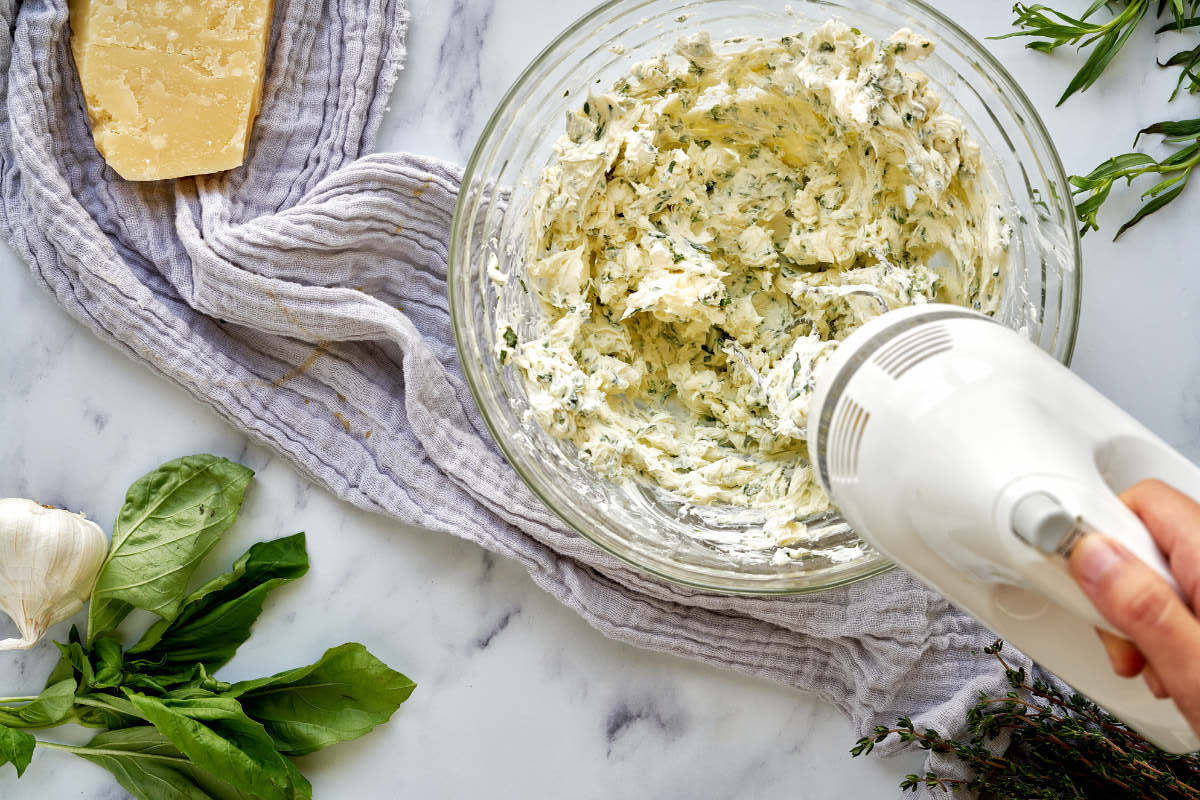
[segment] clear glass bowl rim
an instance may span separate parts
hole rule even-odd
[[[469,388],[490,433],[506,459],[532,492],[564,523],[604,551],[640,571],[691,589],[728,595],[779,596],[814,593],[863,581],[894,569],[897,565],[878,554],[858,571],[820,583],[789,586],[736,585],[688,578],[651,565],[609,544],[576,523],[558,507],[526,473],[498,428],[483,399],[479,376],[464,356],[466,326],[462,324],[460,309],[453,293],[458,270],[471,268],[461,251],[469,191],[485,153],[485,146],[527,84],[561,45],[594,21],[623,6],[621,13],[631,13],[660,0],[606,0],[568,26],[537,54],[509,88],[486,123],[466,164],[452,220],[448,252],[449,311],[458,359]],[[1005,67],[976,38],[945,14],[922,0],[870,0],[884,7],[898,6],[910,9],[951,30],[1007,91],[1023,113],[1026,126],[1045,151],[1053,180],[1068,202],[1072,195],[1066,171],[1045,124],[1029,97]],[[1082,253],[1078,232],[1070,224],[1073,267],[1070,276],[1065,338],[1061,352],[1052,354],[1069,368],[1076,345],[1082,293]]]

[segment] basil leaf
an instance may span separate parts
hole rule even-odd
[[[31,761],[36,741],[33,736],[24,731],[6,727],[0,725],[0,767],[7,763],[12,763],[17,773],[18,778],[22,776]]]
[[[74,709],[74,722],[89,727],[116,729],[142,723],[127,699],[104,693],[89,693],[95,688],[98,681],[92,662],[95,651],[91,654],[83,647],[77,627],[71,626],[68,644],[54,642],[61,654],[59,662],[52,671],[47,683],[47,688],[68,680],[76,683],[75,696],[79,699]],[[98,643],[112,641],[98,648],[103,654],[100,658],[102,670],[109,670],[106,678],[110,677],[114,663],[119,665],[120,653],[119,643],[109,637],[102,637]]]
[[[263,724],[280,751],[289,755],[305,755],[335,743],[360,737],[386,721],[414,690],[415,683],[376,658],[361,644],[348,643],[327,651],[318,662],[266,678],[235,683],[227,696],[238,698],[245,713]]]
[[[219,697],[187,700],[158,699],[132,693],[129,698],[137,711],[198,767],[221,776],[259,800],[288,800],[311,797],[311,787],[287,760],[275,748],[263,726],[247,717],[235,699]]]
[[[99,637],[92,646],[90,659],[94,670],[94,678],[91,684],[93,688],[114,688],[121,685],[124,673],[123,664],[123,655],[119,641],[111,633]]]
[[[81,688],[89,683],[83,679],[82,665],[86,663],[88,668],[88,678],[92,678],[90,667],[90,662],[82,648],[81,639],[77,626],[72,625],[69,631],[68,643],[52,642],[60,652],[60,658],[48,677],[44,687],[48,687],[68,678],[76,678]]]
[[[76,687],[74,678],[67,678],[47,688],[33,701],[19,707],[0,707],[0,725],[12,728],[40,728],[47,727],[60,723],[68,716],[74,703]]]
[[[122,657],[119,642],[111,636],[101,636],[89,653],[79,640],[78,629],[72,626],[68,644],[54,642],[62,654],[48,681],[48,687],[66,680],[78,683],[75,692],[77,698],[88,698],[90,702],[76,704],[73,721],[88,727],[118,729],[141,723],[127,699],[103,692],[91,693],[95,690],[113,689],[120,686],[124,677],[121,665]],[[96,703],[103,703],[105,707],[98,707]]]
[[[140,725],[146,722],[137,713],[129,699],[105,693],[81,693],[76,696],[75,721],[83,726],[115,730]]]
[[[155,728],[143,725],[99,734],[85,747],[73,751],[79,756],[108,770],[125,790],[140,800],[254,800],[254,796],[238,789],[195,765]]]
[[[164,696],[165,698],[179,700],[189,700],[218,697],[219,693],[211,690],[196,686],[185,686],[169,690]]]
[[[130,489],[113,529],[112,544],[93,591],[89,610],[88,643],[101,633],[115,629],[134,607],[147,610],[165,619],[174,619],[196,566],[232,524],[243,501],[244,491],[254,472],[238,464],[209,455],[195,455],[171,461],[138,480]]]
[[[161,673],[151,675],[138,672],[127,673],[123,686],[134,689],[150,691],[157,694],[175,697],[193,696],[198,693],[211,696],[225,692],[230,688],[231,684],[215,679],[209,675],[203,664],[194,664],[190,669],[168,674]]]
[[[189,595],[175,619],[158,621],[128,653],[138,655],[138,660],[130,662],[130,668],[149,675],[162,670],[175,671],[182,665],[201,664],[210,671],[214,671],[229,661],[250,635],[250,629],[260,614],[266,595],[279,585],[303,576],[309,568],[304,533],[255,544],[235,562],[232,571],[209,582]]]
[[[47,688],[64,680],[71,679],[75,679],[77,672],[71,660],[63,649],[67,646],[57,642],[53,642],[60,651],[60,656],[59,660],[48,676],[46,681],[44,687]],[[74,626],[72,630],[74,633]]]
[[[73,641],[68,644],[54,643],[61,653],[60,661],[53,671],[51,678],[61,675],[66,665],[70,668],[71,674],[78,676],[78,683],[80,687],[91,687],[95,680],[95,674],[89,657],[82,645],[77,641]]]

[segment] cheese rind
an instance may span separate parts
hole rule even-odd
[[[95,145],[110,166],[126,180],[155,180],[216,172],[239,166],[244,160],[259,105],[271,19],[271,0],[71,0],[72,48],[84,93]]]

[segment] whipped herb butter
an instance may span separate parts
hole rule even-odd
[[[933,43],[904,29],[880,43],[834,20],[809,34],[715,48],[704,33],[678,41],[672,53],[637,65],[606,94],[593,94],[573,113],[532,198],[523,286],[539,299],[543,314],[536,336],[520,342],[514,329],[502,322],[498,355],[523,373],[534,418],[547,432],[573,442],[592,467],[609,478],[641,477],[691,504],[730,504],[764,511],[766,542],[783,548],[804,543],[804,518],[829,507],[807,460],[805,429],[816,369],[854,328],[890,308],[936,300],[992,310],[997,302],[1011,232],[979,153],[960,120],[943,111],[926,77],[909,65],[933,52]],[[508,280],[493,264],[493,279]]]

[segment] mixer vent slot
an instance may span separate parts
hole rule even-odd
[[[829,450],[830,454],[829,465],[831,479],[840,482],[854,482],[857,478],[859,452],[867,424],[871,414],[849,397],[845,397],[838,410],[832,428],[833,432]]]
[[[951,334],[942,324],[923,326],[897,339],[885,347],[875,356],[874,361],[878,367],[893,378],[898,379],[915,366],[933,356],[950,350],[953,345]]]

